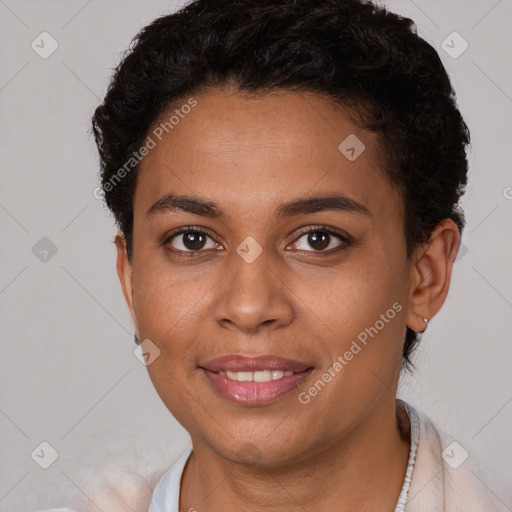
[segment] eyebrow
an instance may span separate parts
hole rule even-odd
[[[369,209],[362,204],[346,196],[345,195],[334,195],[300,198],[281,204],[278,209],[276,215],[277,219],[302,214],[306,214],[329,210],[360,213],[371,216]],[[192,196],[187,196],[171,194],[167,194],[162,197],[149,208],[146,214],[148,217],[169,212],[186,212],[205,217],[217,219],[226,219],[226,214],[216,203]]]

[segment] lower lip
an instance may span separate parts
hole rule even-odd
[[[202,371],[209,381],[224,397],[236,403],[251,406],[256,406],[270,403],[296,388],[313,370],[310,369],[267,382],[241,381],[233,380],[203,368]]]

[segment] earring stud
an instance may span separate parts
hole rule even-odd
[[[426,317],[425,319],[424,317],[425,325],[426,323],[425,328],[422,332],[422,333],[426,331],[428,327],[429,323],[429,321]]]

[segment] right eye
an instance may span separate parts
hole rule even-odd
[[[223,247],[211,238],[205,230],[198,228],[184,227],[171,234],[164,243],[166,246],[171,245],[170,251],[188,253],[203,252],[204,249],[218,249]]]

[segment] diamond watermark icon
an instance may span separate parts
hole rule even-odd
[[[351,134],[342,141],[338,147],[339,151],[350,161],[355,161],[365,150],[365,145],[355,134]]]
[[[43,31],[32,41],[31,46],[34,51],[43,59],[49,58],[57,49],[59,45],[57,41],[47,32]]]
[[[458,443],[454,441],[448,445],[446,449],[442,453],[442,458],[452,469],[456,469],[460,467],[467,459],[469,455],[467,451]]]
[[[49,442],[43,441],[35,448],[31,454],[31,458],[43,469],[49,468],[57,459],[59,455],[57,451],[53,447]]]
[[[153,343],[150,339],[145,339],[135,348],[133,352],[135,356],[140,362],[146,366],[151,365],[160,354],[161,352],[157,345]]]
[[[263,251],[263,249],[257,241],[252,237],[248,237],[241,242],[236,249],[236,251],[247,263],[251,263],[255,261],[259,257]]]
[[[32,252],[42,263],[46,263],[57,253],[58,249],[56,245],[47,237],[42,237],[32,248]]]
[[[455,31],[446,37],[441,44],[442,49],[452,58],[455,59],[459,58],[467,49],[469,45],[467,41],[463,38],[461,34]]]

